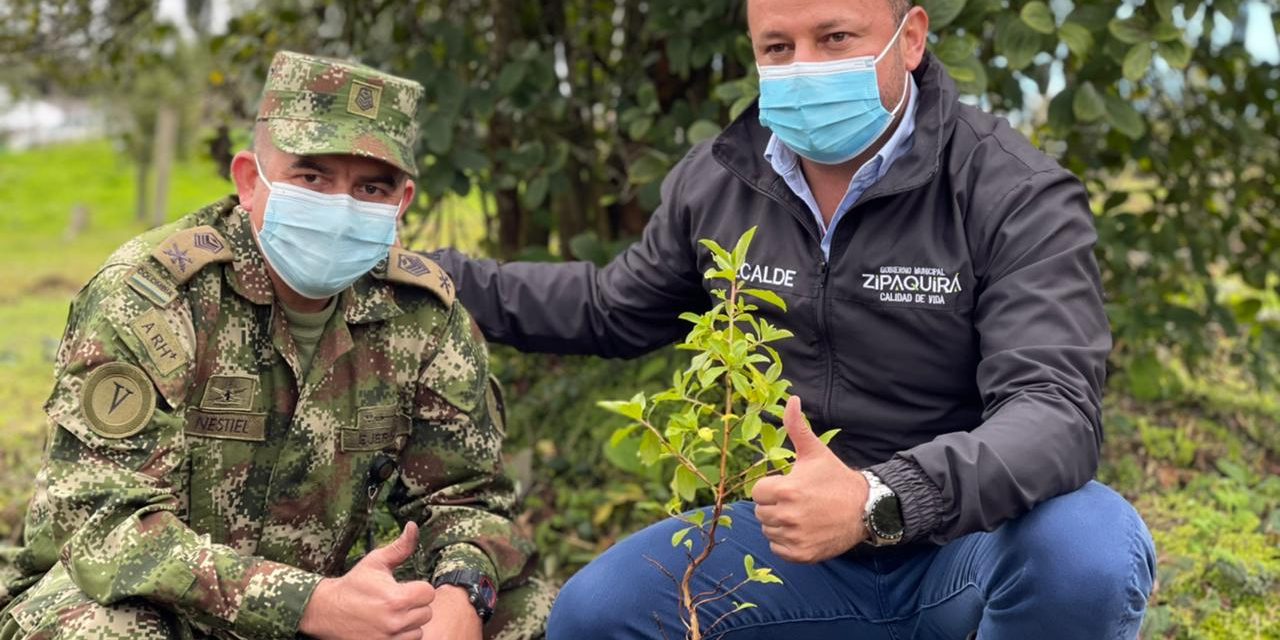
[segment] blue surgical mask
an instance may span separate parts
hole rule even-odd
[[[258,236],[258,242],[268,263],[289,287],[306,298],[322,300],[340,293],[386,258],[396,239],[399,206],[359,201],[347,194],[324,194],[285,183],[267,181],[255,156],[259,176],[271,191],[265,206],[263,227]]]
[[[905,17],[891,39],[878,56],[864,56],[825,62],[798,62],[786,65],[758,65],[760,81],[760,122],[797,154],[820,164],[838,164],[849,161],[866,150],[887,130],[905,101],[906,89],[892,113],[883,108],[875,66],[896,42],[906,22]]]

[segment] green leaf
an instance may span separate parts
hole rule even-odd
[[[490,168],[489,158],[475,149],[461,148],[455,148],[453,154],[454,165],[461,169],[477,172],[484,171]]]
[[[998,22],[995,40],[995,51],[1006,57],[1010,69],[1018,70],[1027,66],[1041,49],[1041,36],[1022,21],[1018,19],[1007,16]]]
[[[438,113],[427,118],[423,124],[422,137],[427,146],[428,150],[437,155],[445,155],[452,147],[454,136],[453,119]]]
[[[745,289],[740,293],[752,296],[777,307],[785,312],[787,308],[785,301],[776,293],[770,290],[756,289]]]
[[[1073,98],[1075,93],[1073,89],[1067,88],[1059,93],[1051,99],[1048,111],[1048,123],[1050,128],[1062,135],[1071,130],[1075,121],[1072,111]]]
[[[644,393],[638,393],[627,401],[599,401],[596,406],[634,420],[639,421],[643,418],[643,414],[646,404]]]
[[[498,76],[497,87],[500,93],[508,95],[514,92],[525,76],[528,70],[527,63],[520,61],[513,61],[504,65]]]
[[[716,124],[708,120],[702,119],[696,121],[690,125],[687,131],[687,136],[689,144],[696,144],[705,140],[714,138],[720,134],[721,128]]]
[[[1162,365],[1154,354],[1145,354],[1134,359],[1129,366],[1127,373],[1130,389],[1135,399],[1143,401],[1151,401],[1158,400],[1162,394]]]
[[[535,209],[540,207],[546,199],[549,187],[549,179],[548,175],[544,173],[540,173],[527,183],[526,187],[522,195],[522,202],[525,207],[529,209]]]
[[[632,424],[615,430],[610,439],[610,447],[617,448],[621,442],[631,435],[640,425]]]
[[[669,160],[665,155],[651,148],[630,165],[628,175],[629,183],[636,185],[648,184],[659,180],[667,173],[669,166]]]
[[[1101,96],[1091,82],[1085,82],[1076,90],[1072,104],[1072,110],[1076,119],[1085,122],[1092,122],[1097,120],[1105,114],[1105,104]]]
[[[659,460],[662,452],[662,448],[659,439],[652,431],[646,430],[642,436],[638,452],[641,462],[647,466],[652,466]]]
[[[731,266],[735,267],[745,262],[747,252],[757,230],[758,226],[753,226],[746,231],[739,239],[736,244],[731,256]]]
[[[1151,31],[1152,38],[1160,42],[1169,42],[1182,39],[1183,31],[1171,22],[1163,21],[1154,26]]]
[[[789,449],[779,446],[766,450],[766,457],[771,461],[785,461],[794,458],[795,452]]]
[[[825,432],[818,436],[819,440],[825,445],[829,445],[832,440],[842,429],[833,429]]]
[[[698,373],[699,383],[701,387],[706,388],[711,387],[716,381],[727,369],[723,366],[716,366],[703,370]]]
[[[771,424],[767,423],[762,423],[761,430],[760,444],[762,449],[766,451],[770,451],[779,447],[785,440],[785,432]]]
[[[1122,65],[1123,75],[1126,79],[1136,82],[1146,76],[1152,60],[1152,46],[1148,43],[1138,43],[1131,47],[1125,57]]]
[[[960,66],[974,56],[975,42],[969,36],[959,36],[952,34],[942,38],[937,45],[933,47],[934,54],[947,65],[949,72],[951,67]]]
[[[1129,101],[1119,97],[1108,94],[1105,98],[1107,115],[1108,120],[1115,129],[1131,139],[1136,140],[1146,134],[1146,126],[1142,117]]]
[[[966,66],[957,66],[943,63],[950,77],[958,84],[963,83],[973,82],[977,77],[976,73],[971,69]]]
[[[717,520],[717,525],[727,529],[731,529],[733,522],[731,516],[727,515],[721,515]]]
[[[1149,26],[1146,20],[1140,15],[1135,15],[1125,19],[1112,19],[1108,24],[1108,30],[1115,38],[1127,44],[1134,44],[1150,41]]]
[[[1053,13],[1045,3],[1039,0],[1033,0],[1022,7],[1020,14],[1022,22],[1036,31],[1048,35],[1054,34],[1056,25]]]
[[[754,440],[760,434],[763,423],[763,421],[758,413],[749,413],[742,421],[740,426],[742,436],[746,441]]]
[[[736,612],[751,608],[755,608],[758,606],[749,602],[738,602],[733,611]]]
[[[648,116],[642,116],[631,121],[627,128],[627,133],[630,138],[635,141],[642,141],[652,126],[654,122],[653,118]]]
[[[953,76],[961,93],[972,95],[980,95],[985,94],[987,90],[988,78],[985,66],[977,57],[970,57],[970,59],[961,65],[964,69],[960,77]],[[947,67],[949,74],[952,70],[951,66]]]
[[[692,530],[694,527],[691,526],[680,529],[673,533],[671,540],[671,545],[674,547],[679,546],[681,543]]]
[[[924,8],[928,15],[931,30],[937,32],[950,23],[961,14],[966,4],[965,0],[921,0],[918,4]]]
[[[1159,43],[1157,50],[1160,56],[1170,65],[1176,68],[1181,69],[1186,68],[1190,62],[1193,51],[1185,42],[1178,40],[1176,41]]]
[[[686,518],[690,523],[698,527],[703,526],[705,520],[706,512],[699,510],[700,511],[695,511],[689,514]]]
[[[1059,36],[1073,55],[1082,59],[1086,57],[1088,52],[1093,45],[1093,36],[1087,28],[1077,23],[1068,21],[1059,28]]]
[[[683,465],[676,467],[674,475],[674,482],[673,489],[684,501],[691,501],[694,499],[699,484],[699,480],[693,472]]]
[[[731,121],[736,119],[744,112],[756,101],[758,94],[755,94],[743,97],[738,99],[730,108],[729,116]]]
[[[698,242],[708,249],[716,260],[718,265],[722,265],[723,268],[727,268],[731,264],[732,259],[729,253],[713,240],[709,239],[702,239]]]

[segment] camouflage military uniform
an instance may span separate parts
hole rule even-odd
[[[53,428],[27,518],[25,547],[0,558],[0,600],[0,638],[294,637],[308,599],[321,577],[340,575],[382,496],[398,520],[421,523],[419,549],[407,568],[411,578],[428,579],[454,569],[478,569],[501,587],[497,614],[485,630],[489,637],[518,638],[540,636],[552,595],[542,582],[530,579],[532,547],[512,523],[513,487],[500,470],[501,408],[487,373],[487,352],[443,271],[421,256],[393,248],[387,261],[341,294],[308,369],[304,370],[245,211],[230,198],[135,239],[117,251],[75,300],[56,362],[57,383],[46,407]],[[399,165],[406,159],[376,147],[368,154]],[[323,152],[350,152],[350,144]]]

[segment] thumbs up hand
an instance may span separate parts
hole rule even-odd
[[[784,476],[771,476],[758,481],[751,494],[756,504],[755,512],[772,551],[783,560],[801,563],[814,563],[829,559],[847,551],[867,537],[862,517],[868,494],[868,485],[862,474],[843,463],[814,433],[802,413],[800,399],[794,395],[788,401],[784,415],[784,424],[797,454],[791,472]]]
[[[308,636],[321,640],[420,640],[423,636],[422,627],[432,620],[432,606],[436,590],[426,581],[397,582],[393,574],[394,570],[409,559],[417,549],[419,531],[415,522],[408,522],[397,540],[368,554],[341,578],[325,578],[318,583],[304,611],[298,629]]]

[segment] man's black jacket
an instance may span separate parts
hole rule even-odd
[[[451,249],[433,255],[455,280],[460,297],[490,340],[530,351],[632,357],[673,342],[690,328],[677,314],[710,308],[708,285],[701,276],[713,263],[701,237],[730,247],[750,227],[759,226],[741,279],[781,294],[790,310],[783,314],[763,304],[761,314],[796,337],[777,343],[785,371],[816,430],[842,429],[831,447],[849,465],[872,468],[901,497],[908,537],[942,543],[976,530],[989,530],[1043,501],[1082,486],[1095,474],[1101,439],[1100,404],[1110,337],[1093,250],[1096,236],[1086,191],[1077,179],[1035,148],[1003,120],[958,102],[956,89],[940,63],[928,56],[914,75],[920,90],[913,145],[859,200],[836,228],[829,262],[819,248],[821,232],[810,212],[761,156],[769,137],[753,107],[715,139],[694,147],[663,183],[663,200],[640,240],[602,269],[589,263],[533,264],[471,260]]]

